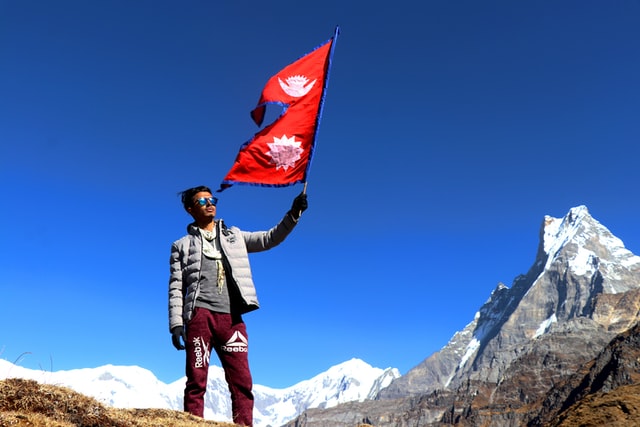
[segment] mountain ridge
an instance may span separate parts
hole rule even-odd
[[[298,427],[338,427],[366,418],[378,427],[428,426],[441,424],[515,426],[525,425],[538,415],[540,402],[549,391],[596,358],[615,336],[626,331],[638,322],[640,302],[640,258],[625,248],[623,242],[591,216],[585,205],[572,208],[563,218],[544,217],[539,232],[539,241],[534,261],[527,273],[516,277],[511,287],[499,283],[469,323],[460,331],[456,332],[446,345],[428,357],[380,392],[373,402],[353,403],[340,414],[340,407],[331,409],[326,415],[319,409],[310,410],[287,425]]]
[[[277,427],[294,418],[308,408],[317,407],[331,407],[347,401],[362,401],[375,394],[392,380],[400,375],[396,368],[375,368],[360,359],[354,358],[330,368],[324,372],[286,388],[277,389],[257,384],[254,385],[255,405],[255,427]],[[185,377],[167,384],[157,379],[151,371],[137,366],[106,365],[94,368],[86,368],[54,372],[26,369],[0,358],[0,379],[17,378],[35,380],[41,383],[63,386],[96,399],[102,403],[115,408],[150,408],[171,409],[181,411]],[[231,422],[231,405],[222,368],[211,364],[205,401],[205,419],[212,419]]]
[[[468,378],[498,381],[502,371],[495,363],[503,363],[503,369],[511,362],[515,354],[502,360],[491,361],[497,351],[519,352],[518,346],[523,345],[549,331],[557,322],[583,316],[594,305],[595,297],[599,295],[623,293],[633,288],[626,283],[632,283],[637,287],[640,280],[640,258],[624,248],[622,241],[614,236],[603,226],[591,217],[586,206],[579,206],[569,210],[568,214],[562,219],[545,216],[540,231],[540,242],[535,261],[527,273],[516,277],[511,288],[499,284],[471,322],[462,330],[468,334],[463,350],[460,343],[453,343],[458,364],[448,372],[446,387],[456,387]],[[413,393],[406,385],[416,373],[411,370],[380,393],[380,398]],[[634,266],[635,279],[630,281],[628,272],[624,273],[618,264],[609,261],[612,257],[618,260],[627,268]],[[611,325],[605,316],[598,315],[595,320]],[[633,318],[618,329],[618,333],[633,323]],[[424,391],[425,382],[419,382],[418,387]],[[452,345],[451,339],[445,347]],[[399,386],[405,390],[398,391]]]

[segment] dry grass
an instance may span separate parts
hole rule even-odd
[[[160,427],[168,426],[183,427],[207,426],[212,427],[238,427],[234,424],[220,422],[206,421],[183,412],[159,409],[119,409],[107,407],[92,398],[85,396],[67,388],[41,384],[33,380],[17,379],[7,379],[0,382],[0,427],[10,426],[29,427]]]
[[[602,426],[613,427],[627,427],[640,425],[640,384],[632,384],[619,387],[609,392],[601,392],[589,395],[572,406],[555,420],[547,425],[550,427],[598,427]]]

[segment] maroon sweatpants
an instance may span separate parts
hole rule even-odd
[[[248,345],[246,327],[240,316],[234,316],[230,314],[213,312],[206,309],[197,307],[187,327],[186,358],[186,373],[187,379],[184,396],[184,410],[196,416],[203,417],[205,396],[211,349],[215,350],[223,366],[231,397],[233,422],[240,425],[251,427],[253,423],[253,408],[252,379],[248,363]]]

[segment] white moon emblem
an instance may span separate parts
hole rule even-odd
[[[315,84],[316,80],[314,80],[308,84],[309,80],[307,77],[300,75],[296,75],[287,78],[285,83],[279,77],[278,79],[279,83],[284,92],[290,96],[298,98],[303,96],[307,94]]]

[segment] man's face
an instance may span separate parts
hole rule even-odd
[[[216,213],[216,208],[215,201],[211,203],[212,194],[208,192],[199,192],[192,198],[192,205],[187,210],[198,223],[203,222],[207,222],[211,220],[215,217]]]

